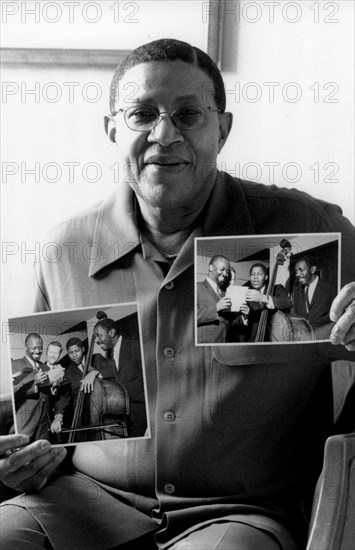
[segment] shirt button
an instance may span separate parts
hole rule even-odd
[[[170,282],[165,285],[165,289],[169,290],[173,289],[175,285],[173,281]]]
[[[168,483],[164,485],[164,492],[168,494],[174,494],[176,489],[175,490],[175,486],[171,483]]]
[[[174,421],[176,417],[174,413],[170,411],[168,411],[164,413],[163,417],[166,422],[172,422]]]
[[[163,353],[165,357],[170,358],[174,357],[175,353],[174,349],[170,347],[168,347],[164,349]]]

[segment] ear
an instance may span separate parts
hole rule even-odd
[[[311,272],[312,274],[316,273],[317,269],[317,266],[311,266]]]
[[[233,121],[233,117],[232,113],[229,112],[219,113],[219,133],[218,150],[218,154],[221,151],[229,135],[232,125]]]
[[[116,126],[114,118],[112,115],[108,115],[104,117],[104,124],[105,132],[111,142],[112,143],[116,143]]]
[[[211,265],[210,264],[208,270],[209,272],[213,271],[213,266]]]
[[[114,328],[110,329],[109,334],[111,338],[114,338],[116,334],[116,330],[117,329]]]

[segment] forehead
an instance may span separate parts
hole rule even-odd
[[[107,334],[108,332],[104,327],[100,326],[99,326],[95,328],[95,334],[99,334],[99,335],[103,334]]]
[[[70,353],[76,351],[82,351],[83,347],[82,349],[79,345],[76,344],[71,346],[68,349],[68,353]]]
[[[265,274],[265,270],[264,272],[263,268],[259,267],[254,267],[253,269],[252,267],[251,273],[253,274],[257,274],[262,273],[260,274]]]
[[[31,337],[28,339],[27,346],[30,347],[42,347],[43,343],[41,338]]]
[[[213,104],[214,92],[214,86],[212,80],[199,68],[182,61],[151,61],[153,62],[142,63],[131,68],[127,71],[119,83],[118,90],[118,98],[120,106],[144,101],[162,103],[171,105],[178,104],[185,100],[201,103]]]
[[[300,269],[307,269],[308,267],[307,263],[303,260],[301,260],[296,263],[295,267]]]
[[[230,269],[230,265],[228,261],[226,260],[218,260],[213,264],[216,269]]]
[[[58,346],[54,344],[49,344],[48,347],[48,351],[60,351],[61,348]]]

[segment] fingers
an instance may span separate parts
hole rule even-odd
[[[331,307],[330,312],[330,318],[333,322],[337,322],[338,320],[343,314],[347,307],[351,305],[355,298],[355,281],[344,286],[334,300]]]
[[[8,451],[13,451],[18,449],[16,448],[22,447],[30,442],[27,436],[20,434],[14,434],[16,435],[0,436],[0,459],[4,455],[8,453]]]
[[[341,316],[337,318],[337,321],[332,330],[330,335],[330,339],[331,343],[335,345],[340,344],[348,346],[355,338],[355,302],[354,300],[345,308],[345,312]]]
[[[67,451],[63,448],[51,448],[49,441],[40,440],[18,451],[12,453],[0,460],[0,478],[6,485],[18,491],[38,490],[42,488],[50,475],[64,458]]]

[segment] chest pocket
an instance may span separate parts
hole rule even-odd
[[[315,382],[319,374],[319,369],[315,368],[314,362],[311,368],[303,355],[303,362],[297,359],[298,353],[293,346],[286,350],[289,360],[273,346],[265,352],[265,346],[246,346],[214,346],[212,350],[208,376],[208,385],[206,405],[206,413],[209,421],[213,428],[222,433],[234,433],[255,430],[266,424],[274,424],[276,430],[278,424],[283,422],[284,415],[293,416],[294,412],[309,393],[310,388]],[[289,357],[292,353],[297,356],[291,362]]]

